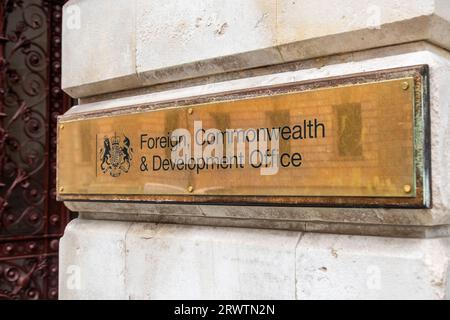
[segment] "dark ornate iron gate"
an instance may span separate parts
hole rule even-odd
[[[58,242],[69,219],[69,213],[55,198],[56,150],[56,117],[66,111],[70,105],[70,98],[62,92],[60,86],[62,5],[66,0],[0,0],[0,154],[0,299],[55,299],[58,295]]]

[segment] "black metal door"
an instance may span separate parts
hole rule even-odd
[[[1,0],[0,15],[0,177],[0,299],[56,299],[58,295],[58,242],[69,219],[69,213],[55,198],[56,148],[56,117],[66,111],[72,101],[60,89],[62,4],[66,1],[32,0]]]

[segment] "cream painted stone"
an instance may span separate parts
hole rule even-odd
[[[437,15],[449,21],[450,21],[450,1],[446,0],[436,0],[435,5],[435,11],[436,15]]]
[[[302,208],[218,206],[164,205],[101,203],[68,202],[65,204],[75,211],[90,212],[90,218],[106,219],[115,211],[114,219],[130,219],[136,221],[159,221],[166,222],[239,226],[263,228],[268,227],[306,231],[418,237],[449,235],[450,213],[450,154],[450,84],[448,80],[450,73],[450,53],[435,46],[422,42],[412,44],[364,51],[346,55],[333,56],[325,59],[307,61],[286,67],[287,71],[280,66],[264,71],[264,74],[242,73],[234,80],[225,80],[219,76],[215,78],[209,78],[202,84],[180,88],[164,87],[156,91],[135,96],[131,95],[103,101],[82,104],[71,109],[67,115],[92,111],[107,110],[112,108],[149,103],[155,103],[235,90],[324,78],[377,70],[423,64],[430,65],[432,141],[432,178],[433,208],[420,210],[349,208]],[[427,229],[430,225],[436,227]]]
[[[127,236],[127,290],[129,299],[295,299],[295,249],[300,236],[298,232],[188,226],[165,225],[140,223],[133,225]]]
[[[59,299],[126,299],[125,266],[125,235],[131,224],[127,222],[95,221],[76,219],[67,226],[63,237],[60,242],[59,265]]]
[[[107,112],[112,108],[169,101],[209,94],[339,76],[362,72],[422,64],[430,65],[431,104],[433,208],[414,210],[395,209],[262,207],[150,204],[134,203],[66,202],[73,211],[81,211],[80,218],[70,223],[60,244],[60,298],[65,299],[323,299],[365,298],[450,299],[449,263],[450,253],[450,119],[450,0],[380,0],[376,1],[336,0],[245,0],[164,1],[148,0],[71,0],[64,7],[63,40],[63,89],[74,97],[81,98],[81,104],[71,109],[66,116],[93,111]],[[394,236],[398,238],[317,234],[312,232]],[[79,29],[71,18],[80,12]],[[398,237],[413,237],[429,239],[402,239]],[[292,230],[279,231],[267,228]]]
[[[450,50],[450,21],[449,4],[444,0],[396,0],[360,1],[354,0],[338,1],[320,0],[316,1],[296,0],[248,0],[244,1],[198,0],[193,1],[171,0],[161,2],[144,0],[72,0],[65,5],[63,35],[63,89],[75,98],[83,97],[228,72],[361,50],[424,40]],[[66,9],[72,6],[79,6],[81,15],[81,29],[71,29],[67,23],[72,15]]]
[[[237,53],[247,52],[276,45],[276,1],[272,0],[247,1],[233,0],[228,1],[200,0],[183,1],[177,0],[155,1],[137,0],[137,27],[136,31],[137,61],[136,65],[138,74],[151,70],[157,70],[175,66],[218,57],[230,56]],[[244,62],[241,62],[237,59],[230,59],[228,63],[224,61],[219,64],[205,64],[202,68],[202,73],[214,73],[226,71],[226,69],[241,69],[246,67]],[[280,54],[275,50],[271,59],[276,59],[281,62]],[[258,53],[252,54],[252,59],[257,60]]]
[[[62,52],[62,87],[70,96],[79,97],[81,92],[85,92],[85,95],[94,95],[95,91],[89,89],[91,85],[102,82],[105,87],[109,86],[124,89],[135,86],[137,78],[135,64],[135,0],[71,0],[63,7]],[[132,81],[133,85],[129,85]]]
[[[381,29],[382,25],[395,22],[434,14],[437,10],[445,12],[445,8],[437,8],[435,0],[383,0],[369,1],[347,0],[318,0],[314,1],[302,0],[281,0],[277,9],[277,26],[280,31],[277,35],[277,42],[281,44],[293,42],[363,29]]]
[[[450,286],[449,277],[450,239],[424,239],[420,240],[370,237],[330,235],[307,233],[302,238],[297,249],[296,271],[297,279],[297,299],[448,299]]]
[[[70,223],[60,245],[60,298],[66,299],[328,299],[449,299],[449,275],[450,239],[404,239],[356,236],[332,235],[256,229],[185,226],[145,223],[113,222],[78,219]],[[79,286],[74,278],[79,274]]]

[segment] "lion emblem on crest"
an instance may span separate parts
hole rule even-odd
[[[123,134],[123,141],[115,134],[112,138],[105,136],[103,142],[103,146],[100,150],[100,159],[101,161],[100,168],[103,173],[109,173],[112,177],[116,177],[120,176],[122,172],[127,173],[130,169],[133,151],[131,144],[130,139]]]

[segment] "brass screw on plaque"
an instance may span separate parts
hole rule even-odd
[[[188,187],[188,192],[191,193],[193,192],[194,188],[191,186]]]
[[[405,193],[409,193],[413,190],[412,189],[411,185],[408,184],[403,186],[405,187],[403,188]]]
[[[189,115],[193,114],[193,109],[191,108],[188,109],[188,114],[191,114]]]
[[[62,192],[64,191],[64,187],[60,187],[59,191],[60,189],[60,192]]]
[[[406,91],[407,90],[409,89],[409,83],[407,82],[403,82],[402,85],[402,89]]]
[[[60,128],[61,130],[64,129],[64,125],[60,125]]]

